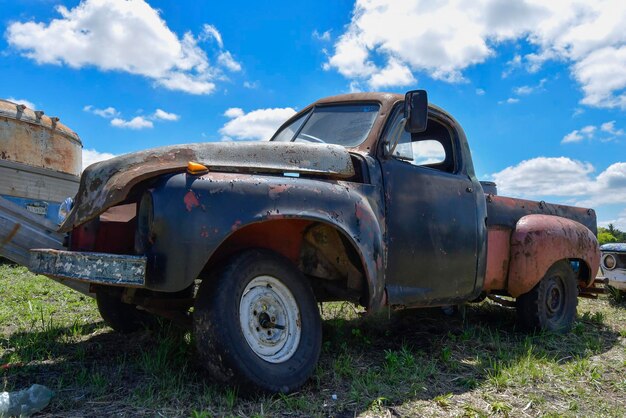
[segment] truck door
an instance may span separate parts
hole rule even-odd
[[[475,196],[476,191],[468,174],[458,172],[460,153],[457,135],[444,123],[430,118],[427,131],[417,134],[411,134],[402,130],[403,134],[392,156],[381,159],[385,189],[387,236],[386,286],[389,303],[410,306],[436,306],[463,301],[473,293],[476,280],[478,250],[477,211]],[[401,112],[396,112],[391,128],[401,119]],[[386,129],[388,136],[394,129]]]

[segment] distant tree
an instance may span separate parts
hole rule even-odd
[[[618,242],[618,239],[607,230],[603,231],[598,233],[598,241],[600,245],[602,245],[608,243],[614,243]]]

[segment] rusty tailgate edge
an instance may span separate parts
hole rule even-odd
[[[36,273],[58,278],[70,279],[92,283],[130,287],[144,287],[147,257],[101,253],[63,251],[48,249],[34,249],[29,252],[31,254],[29,269]]]

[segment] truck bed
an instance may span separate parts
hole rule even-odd
[[[552,215],[569,219],[577,222],[585,226],[592,231],[595,236],[597,233],[596,212],[592,209],[583,208],[549,203],[542,201],[534,201],[494,195],[485,195],[487,203],[487,225],[490,229],[494,227],[508,228],[513,229],[520,218],[527,215],[534,214]]]

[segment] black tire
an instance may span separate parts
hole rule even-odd
[[[305,383],[313,372],[319,358],[322,337],[321,320],[315,298],[310,285],[298,269],[286,258],[267,250],[253,249],[235,255],[201,283],[194,308],[194,330],[198,353],[203,366],[219,381],[239,388],[241,392],[248,393],[260,391],[288,393],[297,389]],[[274,328],[253,324],[267,313],[251,309],[258,305],[250,301],[253,293],[266,292],[273,295],[282,287],[288,289],[290,300],[297,309],[285,309],[281,312],[290,314],[297,320],[290,320],[283,314],[283,329]],[[248,339],[262,339],[266,336],[253,332],[254,325],[257,332],[266,330],[279,340],[282,336],[287,343],[276,352],[280,353],[290,347],[290,355],[278,361],[270,362],[252,349]],[[279,281],[274,287],[256,285],[264,276]],[[275,306],[272,299],[262,299],[262,310],[266,309],[266,301],[270,311]],[[278,323],[281,317],[280,312],[271,321]],[[295,334],[299,335],[299,342],[293,343]],[[295,327],[300,328],[293,333],[287,332]],[[246,321],[247,327],[241,324]]]
[[[518,297],[516,302],[518,321],[523,328],[533,330],[542,330],[560,333],[568,332],[571,328],[576,315],[578,290],[575,275],[568,261],[559,261],[553,265],[542,279],[531,291]]]
[[[128,304],[121,301],[121,292],[101,290],[96,292],[96,299],[99,312],[105,323],[115,331],[121,333],[129,333],[143,329],[149,326],[157,320],[149,313],[137,309],[136,305]]]

